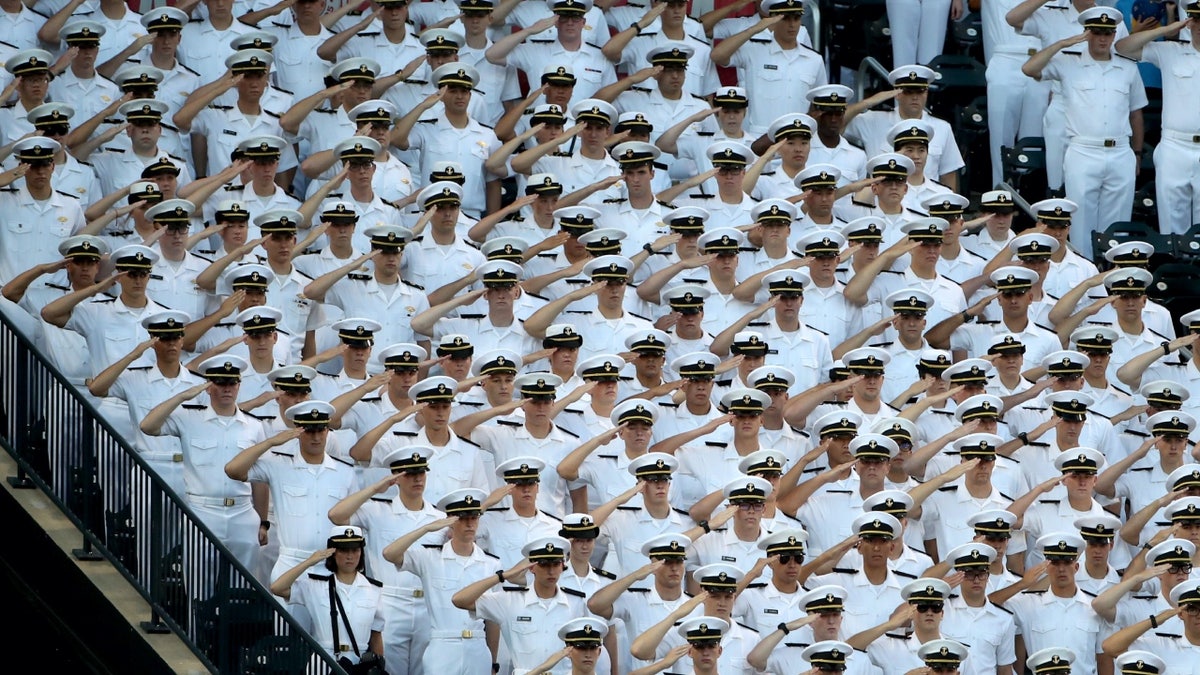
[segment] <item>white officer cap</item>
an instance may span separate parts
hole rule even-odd
[[[555,219],[564,229],[571,228],[579,229],[584,228],[590,229],[594,227],[596,220],[600,218],[600,211],[594,208],[585,206],[570,206],[556,209],[552,214]]]
[[[1166,663],[1162,658],[1151,652],[1143,650],[1129,650],[1114,659],[1114,665],[1117,672],[1123,675],[1156,675],[1167,672]]]
[[[906,65],[893,69],[888,76],[888,80],[894,87],[913,88],[926,88],[933,82],[941,79],[941,75],[932,69],[921,65]]]
[[[917,656],[929,667],[956,667],[966,660],[969,654],[969,648],[961,642],[949,639],[935,639],[922,644],[917,651]]]
[[[514,379],[514,387],[520,398],[543,397],[553,397],[557,395],[557,388],[563,384],[563,378],[548,372],[533,372],[520,375]]]
[[[570,551],[570,542],[564,538],[556,536],[536,538],[526,543],[521,549],[522,555],[534,562],[545,560],[552,561],[556,560],[563,561]]]
[[[513,480],[539,480],[539,472],[545,468],[545,462],[534,456],[518,456],[503,462],[496,467],[495,472],[496,476],[506,481]]]
[[[1068,390],[1044,394],[1043,401],[1050,405],[1051,410],[1057,415],[1067,418],[1078,418],[1074,421],[1082,421],[1087,413],[1087,409],[1096,402],[1093,397],[1081,391],[1072,391]]]
[[[51,162],[53,158],[62,148],[60,143],[52,139],[39,136],[32,136],[16,142],[13,146],[13,153],[19,161],[28,162]]]
[[[365,539],[363,531],[360,527],[347,525],[336,525],[331,528],[327,543],[328,547],[342,549],[356,549],[365,547]]]
[[[561,626],[557,633],[558,637],[569,646],[579,645],[596,647],[600,646],[607,634],[608,629],[605,621],[594,617],[575,618]]]
[[[844,602],[850,596],[843,586],[832,584],[819,586],[801,594],[797,601],[797,606],[803,607],[806,613],[837,611],[844,611]]]
[[[705,299],[709,297],[711,293],[706,287],[695,284],[684,283],[673,286],[663,292],[662,297],[673,310],[688,313],[703,311]]]
[[[976,358],[969,358],[952,364],[942,372],[941,378],[956,385],[969,382],[983,384],[994,374],[994,366],[988,361]]]
[[[231,266],[223,273],[218,283],[218,295],[228,295],[240,289],[255,290],[265,292],[276,276],[267,266],[256,264]]]
[[[874,511],[861,514],[852,521],[851,531],[862,537],[873,537],[891,539],[900,537],[903,527],[899,520],[888,513]]]
[[[801,190],[818,189],[835,189],[842,176],[841,170],[833,164],[809,164],[798,173],[793,180],[793,184]]]
[[[756,388],[761,390],[780,389],[786,391],[795,383],[796,377],[794,373],[786,367],[774,365],[765,365],[751,371],[747,377],[747,383]],[[735,338],[736,342],[742,334],[740,333]]]
[[[447,181],[461,184],[465,183],[465,174],[461,162],[446,160],[439,160],[432,163],[428,177],[430,182]]]
[[[1193,604],[1200,603],[1200,580],[1194,579],[1190,579],[1176,585],[1172,590],[1169,596],[1169,600],[1173,606],[1182,606]]]
[[[744,575],[743,571],[733,565],[725,563],[713,563],[703,566],[693,571],[693,579],[699,583],[703,590],[714,590],[726,592],[733,592]]]
[[[258,226],[264,235],[277,232],[294,233],[305,217],[299,211],[288,209],[275,209],[259,214],[253,218],[253,223]]]
[[[1040,275],[1036,272],[1021,266],[1009,265],[998,268],[989,275],[989,279],[997,291],[1018,291],[1023,292],[1028,290],[1040,280]]]
[[[795,204],[785,199],[770,198],[760,202],[751,209],[751,218],[757,222],[781,222],[790,225],[798,216],[798,210]]]
[[[230,40],[229,45],[232,50],[239,51],[249,49],[256,49],[270,52],[278,41],[278,37],[274,34],[266,31],[258,30],[254,30],[236,35]]]
[[[809,537],[808,532],[802,528],[789,528],[771,532],[759,539],[756,545],[758,549],[766,552],[767,556],[778,554],[798,554],[803,555],[805,551],[804,546]]]
[[[132,184],[129,191],[129,203],[132,204],[138,201],[145,200],[152,205],[156,199],[161,200],[162,194],[156,183],[149,181],[140,181]]]
[[[627,336],[624,343],[627,350],[638,352],[649,351],[664,354],[672,342],[670,335],[660,330],[652,328]]]
[[[1146,399],[1150,404],[1160,408],[1166,405],[1176,405],[1191,398],[1187,388],[1179,383],[1171,380],[1156,380],[1142,385],[1138,391],[1139,395]]]
[[[748,107],[748,94],[744,88],[736,86],[722,86],[715,92],[713,100],[713,105],[720,108],[741,109]]]
[[[1019,259],[1035,257],[1042,257],[1047,258],[1059,249],[1059,244],[1053,237],[1041,232],[1033,232],[1020,235],[1011,240],[1008,245],[1009,250]]]
[[[457,31],[441,28],[431,28],[422,32],[419,37],[420,42],[427,52],[432,51],[440,51],[457,52],[465,43],[465,36]]]
[[[1078,328],[1070,334],[1070,342],[1080,349],[1102,350],[1111,351],[1112,345],[1119,339],[1119,335],[1114,329],[1104,326],[1085,325]]]
[[[1145,559],[1147,566],[1152,566],[1162,564],[1180,565],[1191,564],[1192,557],[1196,551],[1195,545],[1190,541],[1179,538],[1171,538],[1153,547],[1147,552]]]
[[[30,110],[25,119],[37,128],[54,124],[68,124],[75,111],[72,107],[60,102],[49,102],[37,106]]]
[[[884,153],[867,160],[868,173],[872,177],[899,178],[907,180],[908,176],[915,171],[915,164],[907,156],[896,153]]]
[[[942,579],[926,577],[913,580],[905,584],[900,591],[901,598],[912,605],[920,602],[944,602],[950,594],[950,585]]]
[[[619,254],[620,250],[620,242],[625,239],[627,235],[625,231],[617,228],[601,228],[590,231],[579,236],[578,242],[586,246],[590,244],[595,245],[607,252]],[[594,251],[592,255],[597,255]]]
[[[805,10],[804,4],[804,0],[760,0],[759,5],[760,12],[765,13],[778,15],[783,14],[803,14]]]
[[[948,227],[948,223],[945,219],[938,217],[922,217],[905,222],[900,228],[901,232],[907,235],[914,241],[928,241],[941,243],[945,232]]]
[[[881,434],[869,433],[857,435],[850,443],[849,450],[855,458],[892,459],[898,454],[899,450],[898,446],[894,440]]]
[[[820,417],[812,424],[818,438],[830,434],[847,434],[854,435],[863,423],[863,418],[859,413],[849,410],[835,410]]]
[[[1119,266],[1127,266],[1148,265],[1151,257],[1155,254],[1156,250],[1152,244],[1142,241],[1126,241],[1111,247],[1104,252],[1104,258],[1109,262]]]
[[[615,427],[624,423],[637,422],[653,425],[657,418],[657,407],[650,402],[642,399],[628,399],[616,405],[610,413],[609,419]],[[600,367],[605,365],[601,362]]]
[[[754,154],[748,147],[741,143],[726,140],[712,143],[705,150],[706,156],[716,168],[724,166],[745,167],[753,160]]]
[[[348,317],[334,323],[330,326],[338,335],[339,339],[343,342],[355,346],[364,347],[373,345],[374,334],[382,330],[382,325],[378,322],[368,318],[358,317]],[[384,358],[380,355],[376,358],[382,362]]]
[[[914,288],[904,288],[887,296],[883,302],[888,311],[895,313],[905,312],[926,314],[936,303],[932,295],[920,289]]]
[[[267,51],[260,49],[244,49],[230,54],[224,61],[225,66],[235,74],[253,71],[267,71],[273,63],[273,56]]]
[[[555,14],[573,14],[582,15],[587,13],[593,7],[593,0],[546,0],[547,7]]]
[[[955,441],[952,445],[953,450],[964,460],[976,458],[995,458],[996,450],[1004,443],[1004,439],[995,434],[979,432],[967,435]]]
[[[664,41],[650,49],[646,54],[646,60],[652,66],[663,66],[686,67],[688,60],[695,54],[695,49],[690,45],[681,41]]]
[[[130,64],[117,71],[113,78],[114,82],[123,87],[145,84],[160,84],[166,75],[163,71],[152,66],[140,64]]]
[[[843,355],[842,360],[846,367],[856,374],[882,374],[884,367],[890,363],[891,355],[883,349],[875,347],[861,347],[848,351]]]
[[[372,99],[359,104],[350,110],[348,114],[349,118],[360,124],[365,121],[376,122],[374,121],[392,123],[398,114],[397,108],[389,101],[382,99]]]
[[[295,365],[277,367],[267,374],[267,379],[272,386],[284,389],[311,389],[311,385],[318,375],[317,371],[309,366]]]
[[[867,216],[850,221],[842,226],[840,230],[850,243],[863,242],[882,242],[884,230],[889,226],[882,218],[875,216]]]
[[[537,173],[529,176],[526,183],[525,193],[541,195],[544,194],[551,194],[560,195],[563,191],[563,187],[554,174],[550,173]]]
[[[168,333],[173,334],[182,334],[186,324],[193,320],[187,313],[176,310],[163,310],[146,315],[141,319],[140,324],[151,336],[155,336]]]
[[[912,508],[914,500],[906,491],[890,489],[878,492],[863,500],[862,507],[863,512],[879,512],[888,513],[898,518],[906,517],[908,510]]]
[[[502,372],[515,374],[517,369],[521,367],[522,357],[514,351],[506,349],[494,349],[479,355],[472,361],[471,376],[487,375],[497,372]]]
[[[996,549],[986,544],[977,542],[971,542],[957,546],[950,550],[943,559],[950,561],[953,568],[957,570],[974,567],[989,567],[998,555]]]
[[[337,410],[328,402],[316,400],[308,400],[290,407],[284,411],[284,417],[299,427],[312,426],[327,426]]]
[[[730,627],[728,621],[712,616],[702,616],[684,620],[677,628],[677,632],[688,644],[718,644]]]
[[[810,116],[803,113],[789,113],[776,118],[769,126],[766,134],[772,143],[792,137],[810,138],[817,128],[817,122]]]
[[[622,167],[630,165],[638,165],[653,161],[661,156],[661,151],[653,144],[641,141],[626,141],[620,143],[611,150],[611,155]]]
[[[584,99],[573,104],[569,110],[570,116],[578,122],[594,122],[606,125],[610,125],[616,120],[618,113],[615,107],[608,102],[597,99]]]
[[[757,389],[747,388],[735,388],[722,395],[719,402],[719,409],[726,412],[749,415],[761,415],[771,403],[769,395]]]
[[[247,308],[238,313],[234,321],[246,332],[276,331],[279,323],[283,318],[283,313],[277,309],[266,305]]]
[[[1090,514],[1074,519],[1073,524],[1084,538],[1103,538],[1112,540],[1123,524],[1119,518],[1107,513]]]
[[[786,469],[787,457],[782,451],[771,449],[761,449],[743,457],[739,462],[737,470],[743,474],[752,476],[767,473],[781,473]]]
[[[1011,213],[1014,207],[1014,202],[1012,193],[1006,190],[991,190],[984,192],[981,196],[981,209],[986,212]]]
[[[643,556],[651,558],[673,558],[683,560],[691,544],[691,540],[680,534],[666,533],[652,537],[644,542],[640,549]]]
[[[1136,267],[1127,267],[1110,270],[1104,277],[1103,284],[1110,294],[1122,293],[1143,294],[1153,281],[1153,275],[1147,270]]]
[[[1154,436],[1166,435],[1180,436],[1187,437],[1196,427],[1197,421],[1193,416],[1179,410],[1167,410],[1152,415],[1146,422],[1146,429]]]
[[[105,26],[97,22],[85,19],[72,19],[63,25],[59,32],[59,38],[69,46],[73,46],[81,43],[98,42],[106,32]]]
[[[154,221],[187,223],[196,210],[195,204],[184,199],[165,200],[146,209],[145,216],[147,220]]]
[[[261,135],[247,138],[238,143],[236,150],[247,158],[262,157],[279,157],[288,142],[279,136],[271,135]]]
[[[803,649],[800,655],[803,660],[816,666],[828,666],[836,670],[840,670],[845,667],[845,663],[848,656],[853,653],[853,647],[847,643],[837,640],[824,640],[809,645]]]
[[[561,517],[562,526],[558,532],[559,536],[569,539],[596,539],[599,535],[599,527],[588,513],[571,513]]]
[[[636,111],[626,111],[620,113],[614,126],[614,132],[617,133],[627,130],[632,134],[635,131],[648,134],[653,131],[653,124],[646,116],[644,112]]]
[[[449,355],[453,358],[468,358],[472,356],[474,348],[470,341],[470,336],[464,334],[454,333],[449,333],[442,336],[436,345],[435,352],[439,357]]]
[[[490,260],[476,267],[475,274],[476,278],[486,287],[494,287],[499,286],[510,287],[519,282],[523,274],[523,269],[519,264],[506,260]]]
[[[1035,213],[1038,220],[1047,222],[1047,224],[1070,222],[1071,214],[1077,210],[1078,206],[1071,200],[1059,198],[1050,198],[1035,203],[1030,207]]]
[[[162,117],[168,112],[169,107],[161,101],[153,99],[138,99],[123,103],[118,109],[118,114],[129,122],[146,121],[161,122]]]
[[[943,193],[931,195],[922,200],[921,205],[931,216],[940,217],[949,220],[961,218],[963,214],[970,204],[970,200],[966,197],[955,193]]]
[[[1108,30],[1115,31],[1118,24],[1123,23],[1123,14],[1115,8],[1106,6],[1094,6],[1079,13],[1076,20],[1081,25],[1089,29]]]
[[[1036,675],[1056,673],[1068,673],[1072,672],[1071,664],[1077,659],[1073,650],[1060,647],[1050,647],[1038,651],[1027,657],[1027,666]]]
[[[605,255],[589,261],[583,268],[583,273],[594,281],[600,281],[627,280],[631,274],[634,266],[631,260],[623,256],[617,255]]]
[[[1072,471],[1079,471],[1091,473],[1096,473],[1104,467],[1106,463],[1104,456],[1098,451],[1092,448],[1084,447],[1077,447],[1067,451],[1064,451],[1055,457],[1054,464],[1055,468],[1064,473]]]
[[[93,258],[98,259],[110,252],[110,247],[106,242],[98,237],[90,235],[74,235],[60,241],[57,250],[64,258]]]
[[[418,202],[423,210],[443,204],[461,204],[463,193],[462,187],[452,181],[439,181],[426,186],[418,195]]]
[[[739,230],[729,226],[706,231],[698,238],[697,245],[702,253],[737,253],[745,240],[744,234]]]
[[[575,370],[576,375],[585,380],[592,379],[610,379],[615,380],[626,363],[622,357],[616,354],[606,353],[592,356],[584,359],[577,363]]]
[[[991,533],[1010,533],[1017,520],[1016,515],[1006,510],[1000,509],[987,509],[974,514],[967,518],[967,525],[973,527],[976,533],[984,534]]]
[[[140,18],[140,24],[150,32],[169,29],[179,30],[190,21],[189,16],[183,11],[171,6],[161,6],[145,12]]]
[[[917,436],[917,427],[913,422],[905,418],[897,417],[879,419],[869,428],[869,432],[885,435],[897,442],[898,448],[902,440],[911,444]]]
[[[329,77],[333,78],[340,82],[354,82],[354,80],[364,80],[364,82],[373,82],[379,75],[380,68],[379,61],[368,59],[363,56],[356,56],[352,59],[344,59],[329,67]]]
[[[438,67],[433,72],[431,76],[432,81],[439,87],[444,86],[457,86],[472,89],[480,82],[480,74],[473,66],[460,62],[451,62]]]
[[[804,290],[812,283],[807,271],[802,269],[795,270],[783,269],[765,275],[761,280],[761,287],[772,295],[783,294],[803,294]]]
[[[422,347],[414,343],[394,343],[377,352],[374,356],[376,363],[386,368],[407,368],[416,369],[419,363],[428,357],[428,352]],[[352,323],[339,328],[339,324],[346,322],[337,322],[333,327],[340,332],[344,328],[354,334],[358,333],[358,325],[364,322],[360,320],[348,320]],[[366,325],[367,332],[373,333],[381,329]]]
[[[1200,519],[1200,497],[1181,497],[1168,504],[1164,511],[1172,521],[1195,522]]]
[[[139,245],[125,245],[113,251],[110,259],[118,271],[133,269],[149,270],[160,258],[159,253],[145,246]]]
[[[652,476],[669,476],[678,466],[678,461],[673,455],[659,452],[649,452],[632,460],[627,467],[627,471],[636,478],[648,478]],[[622,403],[629,403],[629,400]]]
[[[1041,536],[1035,542],[1035,549],[1042,551],[1045,558],[1074,559],[1085,549],[1086,544],[1080,535],[1076,532],[1067,532],[1052,532]]]
[[[334,146],[332,150],[335,157],[344,161],[355,160],[373,160],[382,148],[381,144],[374,139],[366,136],[352,136],[341,141]]]
[[[445,494],[436,504],[436,508],[450,516],[468,512],[474,515],[479,515],[482,510],[482,504],[488,496],[485,491],[477,488],[462,488]],[[410,450],[411,446],[396,449],[401,451]]]
[[[814,107],[825,108],[845,108],[854,97],[854,91],[848,86],[837,84],[831,84],[810,88],[805,97]]]
[[[573,69],[569,64],[548,64],[543,69],[542,74],[540,79],[542,84],[548,84],[562,86],[574,86],[576,80]]]
[[[966,399],[957,406],[955,412],[955,417],[960,423],[987,416],[998,418],[1003,411],[1005,406],[1000,398],[990,394],[977,394]]]
[[[200,376],[210,380],[227,380],[240,381],[242,373],[250,367],[247,361],[236,355],[221,354],[209,358],[202,362],[198,368]]]
[[[935,133],[933,125],[922,119],[913,119],[911,120],[903,120],[889,128],[886,134],[886,142],[895,149],[907,143],[923,143],[928,145]]]
[[[682,378],[710,378],[715,376],[715,370],[720,360],[709,351],[696,351],[678,357],[670,363],[670,368]]]
[[[15,77],[38,72],[48,72],[53,61],[52,55],[47,51],[40,49],[25,49],[18,52],[5,61],[5,69]]]

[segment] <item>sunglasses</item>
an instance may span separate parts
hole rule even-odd
[[[944,603],[917,603],[915,606],[917,612],[922,614],[931,612],[936,613],[941,613],[944,607]]]

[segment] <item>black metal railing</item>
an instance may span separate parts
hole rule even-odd
[[[8,479],[13,486],[41,489],[83,533],[80,547],[72,552],[80,559],[107,559],[140,592],[152,609],[142,628],[148,632],[175,632],[212,671],[222,673],[279,674],[344,672],[291,616],[280,602],[245,568],[97,410],[97,400],[71,383],[8,318],[0,312],[0,443],[16,460],[19,474]]]

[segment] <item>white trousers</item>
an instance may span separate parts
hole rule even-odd
[[[951,0],[886,0],[886,8],[893,49],[893,68],[914,64],[927,64],[943,51],[949,19]]]
[[[478,636],[467,639],[459,637],[432,637],[424,653],[423,664],[424,671],[433,675],[490,675],[492,658],[481,629]],[[393,673],[389,663],[388,671]]]
[[[1131,216],[1135,182],[1136,158],[1131,148],[1126,144],[1110,147],[1094,147],[1073,138],[1067,148],[1064,160],[1064,184],[1067,198],[1078,205],[1078,210],[1071,216],[1070,241],[1085,258],[1091,260],[1093,256],[1091,237],[1093,232],[1104,229],[1114,222],[1128,220]]]
[[[1043,134],[1045,142],[1045,159],[1047,183],[1050,190],[1060,190],[1064,184],[1064,158],[1067,146],[1066,131],[1066,114],[1063,100],[1061,95],[1051,99],[1043,117]]]
[[[1200,223],[1200,142],[1171,137],[1172,132],[1164,129],[1162,140],[1154,150],[1155,183],[1160,232],[1164,234],[1183,234],[1194,224]]]
[[[1018,138],[1042,136],[1043,118],[1047,102],[1044,87],[1021,72],[1021,67],[1026,60],[1025,56],[998,52],[994,54],[986,69],[987,91],[987,108],[989,131],[989,145],[992,170],[992,187],[1003,180],[1002,146],[1012,146]]]
[[[430,626],[425,598],[413,597],[413,588],[385,587],[381,600],[384,618],[383,642],[386,669],[390,675],[422,675],[425,671],[422,661],[430,640]],[[444,672],[431,672],[431,675],[448,675]],[[490,659],[487,664],[490,671]]]

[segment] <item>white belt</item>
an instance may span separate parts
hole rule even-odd
[[[1027,57],[1035,55],[1039,50],[1035,48],[1022,48],[1014,46],[1006,46],[993,49],[993,54],[1000,54]]]
[[[1192,133],[1163,129],[1161,132],[1162,137],[1189,143],[1195,143],[1200,144],[1200,133]]]
[[[142,458],[150,462],[173,463],[182,463],[184,460],[183,453],[157,452],[146,452],[141,454]]]
[[[1081,137],[1077,136],[1071,138],[1069,143],[1088,147],[1109,148],[1121,148],[1128,147],[1129,141],[1128,137],[1116,138],[1103,138]]]
[[[188,493],[186,498],[190,503],[207,506],[226,507],[232,507],[250,504],[250,497],[246,496],[238,497],[216,498],[199,496]]]
[[[400,598],[424,598],[424,592],[422,588],[416,587],[406,587],[384,586],[381,590],[381,594],[385,596]]]
[[[307,558],[314,552],[302,549],[283,547],[279,547],[279,557],[289,557],[302,560]]]
[[[436,630],[430,632],[430,639],[481,639],[485,637],[484,630],[465,629],[460,631],[450,630]]]

